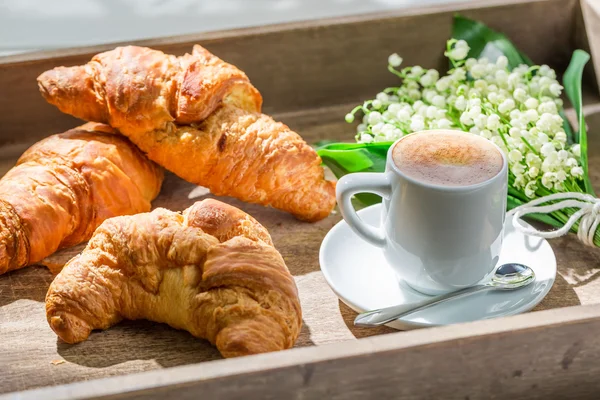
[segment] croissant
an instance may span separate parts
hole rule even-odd
[[[163,177],[163,171],[147,158],[124,137],[114,134],[112,129],[105,125],[90,123],[64,133],[51,136],[35,144],[22,155],[15,166],[0,181],[0,274],[38,262],[61,248],[74,245],[89,239],[97,226],[106,219],[115,216],[150,211],[150,202],[159,192]]]
[[[253,218],[239,209],[212,199],[208,199],[194,204],[181,214],[160,208],[148,213],[113,218],[106,221],[98,228],[82,253],[68,262],[52,283],[46,297],[46,312],[49,325],[62,340],[68,343],[76,343],[87,339],[93,329],[106,329],[124,319],[145,319],[168,324],[174,328],[186,330],[196,337],[208,339],[225,358],[286,349],[293,346],[301,327],[301,312],[296,285],[281,256],[273,246],[268,231]]]
[[[38,78],[38,85],[45,98],[64,112],[85,120],[106,123],[126,134],[143,133],[151,130],[167,128],[171,123],[188,124],[202,120],[212,113],[221,103],[231,104],[250,111],[260,111],[263,99],[257,89],[252,86],[245,74],[234,66],[223,61],[198,45],[193,47],[193,54],[177,57],[144,47],[129,46],[98,54],[85,66],[59,67],[44,73]]]
[[[64,112],[83,119],[108,123],[120,131],[158,163],[186,180],[209,188],[214,194],[233,196],[244,201],[268,205],[291,213],[302,220],[317,221],[328,216],[335,204],[335,183],[325,180],[320,157],[301,137],[286,126],[260,113],[262,98],[242,72],[196,45],[192,54],[176,57],[146,48],[128,46],[97,55],[87,65],[67,68],[61,67],[45,72],[37,78],[40,90],[46,100]]]

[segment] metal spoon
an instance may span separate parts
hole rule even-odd
[[[446,294],[429,298],[420,302],[393,306],[362,313],[357,316],[354,321],[354,326],[376,326],[383,325],[405,316],[414,312],[422,310],[449,300],[465,296],[474,293],[492,289],[503,290],[511,290],[527,286],[535,280],[535,273],[530,267],[516,263],[504,264],[497,268],[491,280],[485,283],[477,285]]]

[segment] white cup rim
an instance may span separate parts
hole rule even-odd
[[[497,149],[501,156],[503,161],[502,167],[496,175],[484,181],[470,185],[458,186],[448,186],[426,182],[410,177],[400,170],[393,160],[392,153],[396,145],[402,140],[409,136],[426,132],[447,132],[452,130],[430,129],[432,130],[426,130],[414,132],[403,136],[395,141],[389,148],[387,156],[387,162],[395,173],[410,182],[417,185],[430,189],[447,192],[460,192],[478,189],[486,186],[494,182],[504,176],[507,171],[508,167],[507,159],[503,151],[494,142],[487,141]],[[482,138],[481,136],[468,132],[457,130],[459,132]]]

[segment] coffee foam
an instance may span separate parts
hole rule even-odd
[[[392,151],[393,163],[406,175],[417,180],[444,186],[467,186],[483,182],[495,176],[501,171],[503,164],[503,159],[498,149],[486,139],[475,135],[459,131],[447,130],[433,130],[411,134],[398,142]]]

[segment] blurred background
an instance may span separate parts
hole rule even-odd
[[[412,7],[454,2],[466,2],[470,0],[0,0],[0,56],[30,51],[43,50],[176,35],[322,18],[356,15]]]

